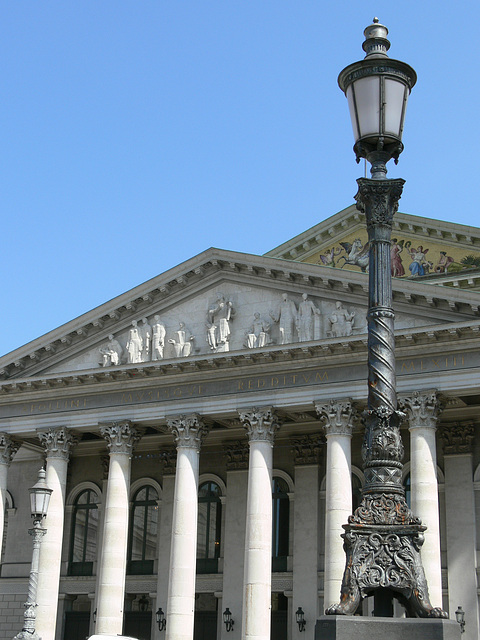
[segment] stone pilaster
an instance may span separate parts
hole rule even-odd
[[[242,640],[270,640],[271,576],[272,532],[272,474],[274,437],[280,426],[280,420],[272,407],[261,407],[240,412],[240,418],[247,431],[250,447],[248,481],[246,522],[242,628],[241,635]]]
[[[104,515],[102,549],[100,557],[97,602],[97,613],[95,629],[96,634],[121,634],[123,626],[125,583],[128,535],[131,458],[136,444],[140,438],[140,433],[128,420],[100,426],[100,433],[105,438],[110,457]]]
[[[21,443],[12,438],[9,434],[1,432],[0,435],[0,550],[2,549],[3,543],[4,524],[6,498],[8,477],[8,469],[16,453],[21,445]]]
[[[61,563],[61,553],[64,530],[64,515],[68,464],[71,450],[77,442],[75,435],[65,427],[58,427],[36,432],[45,449],[46,459],[46,483],[52,490],[47,517],[44,522],[44,526],[47,531],[43,539],[40,551],[37,601],[38,605],[37,612],[36,629],[41,638],[55,638]]]
[[[168,426],[174,437],[177,448],[177,463],[175,481],[168,594],[166,640],[192,640],[194,619],[198,501],[199,455],[202,443],[208,432],[208,428],[200,416],[196,414],[171,417],[167,421]]]
[[[437,421],[442,409],[442,404],[436,389],[424,392],[415,391],[411,394],[403,396],[399,399],[400,407],[406,414],[410,433],[410,443],[411,507],[413,512],[427,528],[424,534],[425,542],[421,550],[421,556],[429,591],[430,599],[434,607],[442,607],[441,557],[437,471],[436,440]]]
[[[459,604],[465,611],[466,625],[462,640],[476,640],[480,637],[476,571],[477,566],[475,504],[473,473],[473,446],[475,434],[475,426],[469,422],[443,425],[440,432],[443,441],[444,459],[446,527],[448,567],[448,596],[450,617],[454,617],[454,613]]]
[[[337,601],[340,593],[345,563],[345,557],[341,535],[343,531],[342,525],[346,524],[352,512],[351,467],[351,442],[353,431],[353,423],[357,415],[350,399],[328,401],[328,403],[315,403],[318,416],[324,425],[327,444],[326,472],[325,519],[324,609]]]

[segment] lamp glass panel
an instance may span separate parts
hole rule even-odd
[[[347,88],[346,95],[348,102],[349,109],[353,132],[355,141],[357,141],[359,137],[357,121],[355,107],[355,98],[352,84]]]
[[[359,122],[359,133],[361,138],[368,136],[378,136],[380,132],[380,76],[370,76],[358,80],[354,82],[354,87],[357,110]]]
[[[31,507],[31,514],[46,514],[50,497],[50,493],[43,492],[31,491],[30,495]]]
[[[402,113],[406,88],[404,84],[393,79],[389,78],[385,78],[385,134],[392,134],[397,137],[401,137],[402,123]]]

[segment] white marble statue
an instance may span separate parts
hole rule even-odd
[[[249,349],[264,347],[269,343],[269,338],[270,324],[261,318],[259,313],[255,311],[252,324],[246,333],[246,345]]]
[[[297,320],[297,330],[300,342],[314,340],[314,325],[315,315],[319,316],[321,313],[320,309],[316,307],[312,301],[308,299],[308,295],[305,292],[302,296],[302,301],[299,306]]]
[[[151,358],[151,356],[152,327],[148,323],[147,317],[142,318],[142,323],[139,328],[139,332],[142,340],[142,361],[145,362],[149,361]]]
[[[352,335],[354,319],[355,317],[355,310],[350,313],[343,307],[343,302],[337,301],[335,305],[335,310],[328,319],[330,324],[330,335],[333,337],[344,337]]]
[[[142,362],[142,339],[139,330],[137,326],[137,322],[135,319],[132,323],[132,327],[129,331],[126,345],[127,357],[127,363],[138,363]]]
[[[192,350],[193,345],[194,337],[186,327],[184,323],[180,321],[179,325],[179,329],[174,333],[175,337],[174,339],[169,339],[168,342],[173,345],[175,352],[176,357],[185,357],[190,355]]]
[[[270,315],[274,322],[279,323],[280,339],[280,344],[286,344],[294,341],[294,329],[297,317],[297,311],[295,303],[289,299],[287,293],[282,293],[282,300],[276,313],[270,310]]]
[[[113,334],[108,335],[109,342],[104,345],[100,347],[99,351],[102,356],[102,366],[105,367],[120,364],[121,357],[123,352],[123,350],[119,342],[114,338]]]
[[[159,360],[164,358],[164,349],[165,343],[166,329],[164,325],[161,321],[159,315],[154,315],[154,322],[152,326],[152,360],[154,361]]]
[[[214,306],[208,310],[207,340],[211,349],[217,352],[222,351],[229,351],[229,343],[231,331],[230,328],[230,322],[234,315],[234,311],[232,302],[226,299],[222,293],[217,293],[216,301]]]

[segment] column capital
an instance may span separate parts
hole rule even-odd
[[[204,440],[209,430],[202,417],[197,414],[192,414],[188,415],[181,415],[167,418],[167,424],[174,437],[177,448],[190,448],[199,451]]]
[[[405,180],[400,179],[377,180],[365,178],[357,179],[358,191],[355,197],[357,209],[366,215],[367,228],[370,232],[373,227],[386,227],[391,229],[393,222],[393,218],[398,209],[398,202],[401,197]]]
[[[8,466],[10,465],[14,457],[22,443],[14,439],[8,434],[0,431],[0,463]]]
[[[100,425],[100,432],[102,436],[107,442],[107,446],[110,455],[115,454],[122,454],[132,456],[136,444],[140,440],[141,434],[137,428],[128,420],[113,422],[109,424]]]
[[[291,439],[293,457],[295,466],[304,465],[311,465],[318,464],[325,441],[324,436],[319,434],[314,435],[306,434]]]
[[[331,435],[346,435],[351,437],[353,432],[353,424],[358,415],[358,413],[354,407],[351,399],[347,399],[331,400],[326,403],[315,402],[315,407],[320,420],[324,422],[325,433],[327,437]]]
[[[78,439],[75,434],[66,427],[53,428],[49,428],[45,430],[38,430],[37,435],[45,450],[47,458],[58,458],[67,461],[69,460],[71,449],[78,443]]]
[[[475,431],[474,423],[455,423],[448,425],[443,425],[440,432],[443,443],[444,455],[455,454],[470,454],[473,450]]]
[[[281,421],[272,406],[267,407],[254,407],[239,413],[240,419],[247,431],[247,435],[250,442],[255,441],[264,441],[273,444],[275,434],[281,426]]]
[[[400,408],[406,413],[409,425],[409,430],[422,427],[435,429],[438,418],[443,408],[443,404],[437,389],[425,391],[415,391],[410,394],[400,396],[398,400]]]
[[[170,447],[164,448],[160,451],[160,463],[162,470],[162,475],[175,475],[176,471],[177,452],[175,447]]]

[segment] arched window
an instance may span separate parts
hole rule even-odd
[[[278,477],[274,477],[272,483],[272,571],[278,572],[287,570],[287,561],[289,546],[289,510],[288,483],[282,478]]]
[[[221,509],[222,505],[220,500],[221,492],[219,485],[212,481],[206,481],[199,487],[198,500],[198,522],[197,545],[197,573],[216,573],[218,570],[218,560],[220,553],[221,521]]]
[[[134,495],[132,503],[132,510],[130,522],[130,538],[127,569],[127,573],[131,574],[140,575],[153,574],[157,543],[158,513],[158,494],[155,488],[149,485],[145,485],[138,490]]]
[[[405,477],[404,480],[403,484],[405,491],[405,497],[408,507],[411,508],[411,477],[409,472]]]
[[[353,472],[351,477],[352,489],[352,512],[354,512],[360,505],[362,498],[362,484],[360,478]]]
[[[72,535],[70,548],[69,569],[69,575],[92,575],[93,571],[93,564],[96,554],[96,549],[99,513],[97,505],[98,497],[96,493],[91,489],[86,489],[79,494],[74,504],[72,526]]]

